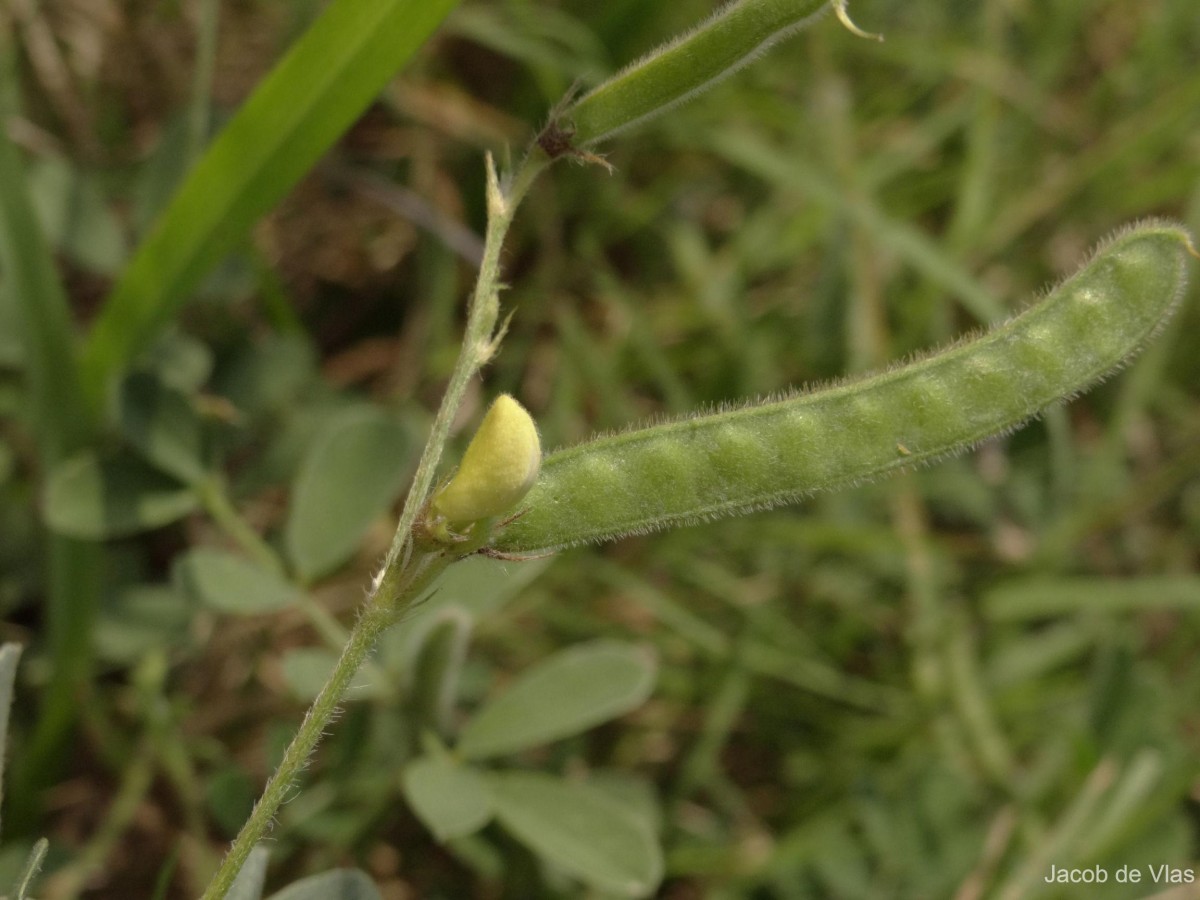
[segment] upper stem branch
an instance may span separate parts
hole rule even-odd
[[[263,838],[338,708],[353,679],[383,631],[417,603],[450,562],[480,545],[480,538],[455,547],[414,545],[412,531],[429,497],[440,456],[469,381],[492,356],[504,328],[499,328],[500,252],[520,199],[549,160],[536,148],[527,155],[511,178],[502,182],[488,158],[488,223],[482,268],[470,303],[463,347],[437,415],[383,567],[373,581],[371,591],[333,669],[243,827],[204,894],[202,900],[223,900],[254,846]]]

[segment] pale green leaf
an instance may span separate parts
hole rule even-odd
[[[51,470],[45,489],[44,504],[47,524],[62,535],[87,539],[102,539],[126,536],[168,524],[196,510],[200,501],[193,491],[135,459],[124,457],[102,459],[91,452],[73,457]]]
[[[630,644],[602,640],[561,651],[523,675],[505,692],[486,705],[463,729],[458,751],[467,759],[478,759],[514,752],[572,735],[626,713],[642,704],[652,691],[656,672],[655,658],[648,649]]]
[[[262,846],[255,846],[250,852],[230,889],[226,894],[224,900],[260,900],[264,886],[269,855],[269,850]]]
[[[61,158],[44,156],[29,166],[29,185],[30,195],[44,232],[51,243],[61,252],[91,271],[111,275],[119,270],[128,253],[125,237],[119,220],[108,207],[96,184],[95,177],[71,166]]]
[[[413,439],[407,427],[373,406],[351,409],[329,422],[326,432],[309,449],[292,490],[292,498],[284,533],[288,554],[301,577],[308,582],[337,568],[355,552],[371,523],[390,509],[408,480],[413,467]]]
[[[267,613],[286,608],[296,603],[298,596],[298,589],[273,572],[236,554],[212,548],[201,547],[191,550],[175,563],[174,574],[186,592],[197,602],[220,612],[244,615]]]
[[[123,436],[154,466],[188,484],[197,484],[206,478],[202,425],[196,410],[189,398],[179,391],[164,384],[151,374],[138,372],[133,374],[122,382],[118,397],[117,424]]]
[[[661,850],[654,834],[646,827],[644,820],[617,799],[590,785],[565,781],[542,773],[494,773],[488,777],[497,818],[508,831],[552,864],[600,890],[627,897],[647,897],[655,890],[664,872]]]
[[[214,351],[202,340],[176,328],[169,328],[139,357],[138,364],[153,372],[161,383],[187,396],[196,395],[212,375],[214,365]]]
[[[308,877],[294,883],[269,897],[268,900],[382,900],[380,893],[368,876],[359,870],[340,869]]]
[[[159,583],[129,584],[115,591],[105,591],[91,633],[92,644],[98,658],[111,662],[129,665],[151,652],[174,649],[186,643],[194,610],[187,598],[173,586]]]
[[[422,756],[406,766],[403,776],[403,785],[405,796],[414,813],[440,842],[474,833],[487,824],[493,814],[487,783],[478,769],[458,763],[446,756]]]

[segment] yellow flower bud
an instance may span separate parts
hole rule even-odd
[[[527,411],[511,396],[502,393],[492,404],[465,452],[458,470],[452,479],[435,497],[432,504],[433,511],[453,524],[464,524],[510,512],[526,494],[536,481],[541,462],[541,447],[535,424]]]

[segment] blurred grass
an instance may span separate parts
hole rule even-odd
[[[85,407],[82,386],[74,352],[68,299],[58,278],[51,250],[44,238],[27,192],[24,162],[6,132],[0,135],[0,267],[15,329],[21,338],[30,432],[43,465],[56,465],[88,443],[95,426]],[[56,663],[48,679],[42,711],[27,757],[15,768],[18,787],[9,806],[27,814],[33,789],[44,787],[62,754],[62,740],[75,717],[73,706],[91,678],[91,630],[97,591],[95,577],[100,557],[97,547],[58,534],[47,539],[44,594],[46,606],[44,623],[51,654]],[[0,37],[0,121],[6,121],[17,106],[14,57],[10,43]]]
[[[1197,865],[1200,511],[1200,307],[1194,287],[1176,321],[1128,371],[1017,434],[930,469],[775,512],[564,554],[508,604],[481,612],[461,694],[468,705],[561,646],[602,634],[653,642],[665,664],[654,699],[622,723],[523,760],[548,771],[617,768],[652,780],[662,802],[668,876],[661,897],[1130,897],[1116,886],[1058,894],[1040,880],[1049,865]],[[1012,310],[1074,265],[1094,241],[1131,218],[1168,214],[1200,230],[1200,29],[1192,0],[946,4],[859,0],[852,13],[885,44],[855,40],[828,18],[694,103],[606,148],[617,174],[561,162],[528,199],[508,252],[512,329],[475,402],[511,390],[534,412],[549,447],[598,430],[887,364]],[[305,447],[337,410],[365,395],[407,416],[434,406],[451,362],[469,268],[442,241],[321,170],[300,187],[174,321],[178,340],[212,362],[198,395],[218,429],[222,463],[246,519],[272,536]],[[178,606],[184,628],[135,620],[119,589],[163,581],[177,553],[215,538],[197,519],[111,548],[101,620],[143,640],[103,660],[75,762],[37,819],[4,822],[9,838],[51,833],[55,866],[104,842],[106,872],[83,896],[145,896],[169,858],[180,859],[170,896],[186,896],[301,712],[278,663],[285,651],[319,642],[300,613],[236,620]],[[323,164],[396,180],[438,213],[482,230],[481,150],[517,149],[577,76],[592,81],[710,11],[711,2],[506,2],[466,4]],[[401,806],[397,771],[412,738],[393,704],[363,701],[350,706],[280,829],[275,880],[347,861],[365,866],[395,896],[574,897],[496,833],[441,853]],[[121,28],[84,17],[103,54],[91,69],[66,21],[41,13],[68,65],[64,88],[37,53],[23,55],[26,118],[11,130],[34,159],[63,159],[123,217],[153,174],[153,143],[180,115],[198,119],[191,63],[173,64],[164,49],[200,40],[202,4],[129,13]],[[213,117],[226,115],[254,42],[276,46],[299,13],[267,1],[221,12],[213,65]],[[44,592],[16,562],[39,549],[31,533],[0,531],[5,638],[35,639],[46,626],[34,601]],[[30,514],[35,476],[26,421],[13,412],[0,429],[17,462],[0,479],[4,520]],[[79,317],[108,281],[51,233]],[[380,542],[371,536],[359,562],[317,595],[336,614],[349,615]],[[48,649],[35,644],[13,729],[27,735]],[[30,370],[0,355],[0,385],[26,385]]]
[[[175,309],[216,263],[229,253],[258,218],[279,201],[363,109],[456,4],[456,0],[416,3],[405,0],[389,0],[369,5],[334,3],[300,38],[197,161],[162,216],[123,271],[87,338],[81,362],[93,407],[103,405],[105,388],[163,328]],[[202,11],[195,97],[188,117],[192,147],[202,142],[207,74],[212,11]]]

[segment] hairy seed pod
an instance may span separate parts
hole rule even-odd
[[[541,460],[540,442],[535,424],[527,411],[511,396],[502,393],[492,404],[471,441],[453,478],[436,495],[431,505],[432,511],[454,525],[462,525],[511,512],[536,481]]]
[[[1127,229],[1101,244],[1081,269],[1032,306],[1004,324],[934,354],[884,372],[817,390],[606,436],[549,455],[519,517],[498,534],[491,547],[498,552],[519,554],[562,548],[796,501],[812,492],[852,484],[942,457],[1019,426],[1050,404],[1071,397],[1122,365],[1164,323],[1184,292],[1190,237],[1182,227],[1156,220]]]
[[[634,62],[563,110],[538,140],[552,157],[572,147],[586,148],[617,133],[660,114],[712,87],[809,22],[826,4],[825,0],[742,0],[728,4],[698,26]]]

